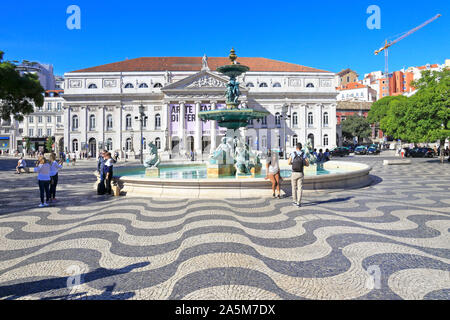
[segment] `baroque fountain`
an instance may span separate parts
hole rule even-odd
[[[227,129],[226,133],[218,147],[210,153],[207,163],[165,163],[160,160],[156,146],[153,142],[149,143],[149,152],[144,161],[144,166],[118,166],[114,169],[115,175],[113,180],[117,193],[143,195],[148,195],[156,197],[209,198],[242,198],[267,196],[271,193],[269,184],[265,179],[265,169],[261,163],[260,155],[247,144],[241,130],[247,126],[250,119],[261,119],[270,112],[252,109],[240,103],[239,98],[240,94],[238,76],[250,70],[247,66],[238,63],[235,51],[231,49],[229,57],[230,64],[218,67],[216,71],[229,78],[224,94],[226,98],[226,107],[222,109],[200,111],[198,115],[204,121],[212,120],[217,121],[219,127]],[[315,159],[311,152],[312,146],[309,140],[303,149],[313,166],[305,171],[304,190],[323,190],[362,187],[372,183],[369,174],[371,167],[360,163],[336,161],[327,161],[320,170],[316,170]],[[283,190],[290,190],[290,175],[291,171],[286,162],[280,161]]]

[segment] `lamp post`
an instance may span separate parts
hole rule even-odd
[[[141,104],[139,107],[139,117],[135,117],[136,120],[139,120],[140,124],[140,163],[143,164],[143,121],[147,119],[147,117],[144,112],[145,107]]]
[[[287,115],[289,107],[289,106],[286,102],[282,107],[283,128],[283,137],[284,141],[283,146],[283,158],[286,159],[287,159],[286,154],[287,156],[286,143],[286,119],[290,117],[290,116]]]

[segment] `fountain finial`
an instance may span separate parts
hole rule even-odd
[[[237,59],[237,56],[233,47],[230,51],[229,59],[231,60],[231,64],[236,64],[235,60]]]

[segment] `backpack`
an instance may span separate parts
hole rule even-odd
[[[303,159],[303,151],[300,156],[296,151],[295,154],[295,155],[292,161],[292,171],[295,172],[299,172],[303,173],[304,162]]]

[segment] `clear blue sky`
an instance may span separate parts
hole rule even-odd
[[[386,38],[391,38],[420,24],[438,13],[443,14],[440,18],[393,46],[390,52],[390,70],[397,70],[403,67],[428,63],[443,63],[445,58],[450,58],[450,0],[404,1],[355,0],[341,1],[322,0],[268,1],[190,1],[166,0],[152,1],[58,0],[32,1],[2,0],[0,12],[0,50],[7,52],[5,58],[9,60],[29,60],[53,64],[57,74],[93,66],[144,56],[201,56],[205,53],[209,56],[226,56],[233,45],[239,56],[266,57],[337,72],[349,66],[361,75],[367,72],[384,69],[384,55],[374,56],[373,51],[381,46]],[[369,30],[366,26],[367,15],[366,10],[371,3],[381,7],[381,30]],[[77,4],[81,10],[81,30],[69,30],[66,26],[67,15],[66,10],[70,4]]]

